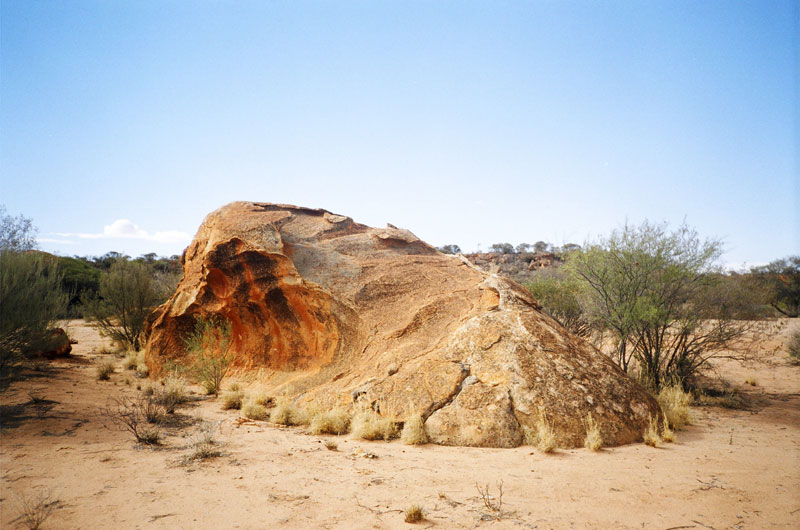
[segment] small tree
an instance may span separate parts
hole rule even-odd
[[[135,351],[139,351],[143,343],[148,316],[156,306],[164,300],[164,293],[160,292],[153,279],[152,272],[146,265],[120,258],[112,264],[108,273],[100,278],[99,298],[85,298],[83,302],[87,319],[104,335],[118,342],[130,345]]]
[[[31,250],[37,248],[35,236],[38,229],[33,225],[32,219],[25,217],[21,214],[15,217],[8,214],[4,205],[0,205],[0,249],[9,250],[19,252]]]
[[[192,357],[192,367],[197,378],[208,394],[218,395],[222,381],[233,358],[233,354],[230,350],[231,324],[226,318],[212,315],[208,317],[197,316],[195,322],[195,328],[184,340],[187,351]]]
[[[568,267],[586,288],[587,295],[583,303],[592,320],[611,331],[617,340],[617,362],[627,371],[632,358],[639,369],[642,383],[656,390],[673,380],[684,382],[711,358],[725,349],[733,348],[749,329],[747,322],[733,319],[722,308],[726,307],[720,300],[716,263],[722,252],[721,242],[711,239],[701,241],[697,233],[684,225],[670,233],[665,225],[655,225],[645,222],[637,227],[627,225],[610,236],[571,254]]]

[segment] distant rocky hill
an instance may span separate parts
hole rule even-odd
[[[537,270],[553,267],[557,267],[563,264],[563,257],[559,254],[548,252],[500,253],[494,252],[478,253],[463,254],[469,261],[486,272],[499,274],[522,284],[530,281]]]

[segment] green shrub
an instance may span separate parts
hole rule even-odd
[[[208,317],[198,316],[195,321],[195,328],[184,340],[187,352],[194,358],[192,367],[195,375],[208,394],[218,395],[222,381],[233,358],[233,353],[229,350],[231,335],[231,323],[223,317],[213,315]]]
[[[35,252],[18,252],[7,250],[0,250],[0,390],[5,388],[17,371],[20,364],[26,357],[49,350],[54,340],[54,326],[57,318],[65,314],[69,296],[61,290],[60,279],[54,261],[43,254]]]
[[[800,330],[796,330],[791,336],[787,345],[788,352],[791,360],[795,363],[800,363]]]

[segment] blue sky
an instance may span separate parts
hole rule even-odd
[[[800,120],[799,116],[800,8],[797,1],[441,2],[56,1],[4,0],[0,4],[0,200],[11,213],[32,217],[39,230],[41,248],[63,254],[180,253],[207,213],[232,200],[269,201],[324,208],[376,227],[389,223],[409,229],[432,244],[456,243],[467,251],[499,242],[577,242],[603,235],[627,221],[686,222],[704,235],[724,239],[727,263],[759,263],[800,251]]]

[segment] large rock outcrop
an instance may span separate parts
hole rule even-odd
[[[535,299],[515,282],[483,272],[462,257],[443,255],[405,229],[371,228],[330,212],[285,205],[239,202],[225,206],[207,216],[183,257],[184,277],[173,297],[157,310],[145,358],[152,374],[158,375],[168,362],[188,363],[182,339],[192,329],[195,315],[222,315],[232,323],[235,357],[232,370],[258,380],[269,391],[326,406],[349,405],[354,399],[365,400],[386,415],[401,421],[413,410],[422,413],[429,438],[441,444],[507,447],[521,444],[524,426],[533,426],[541,411],[545,411],[563,448],[582,445],[585,430],[581,422],[589,412],[599,424],[606,444],[617,445],[639,440],[650,416],[659,412],[656,402],[603,355],[541,312]]]

